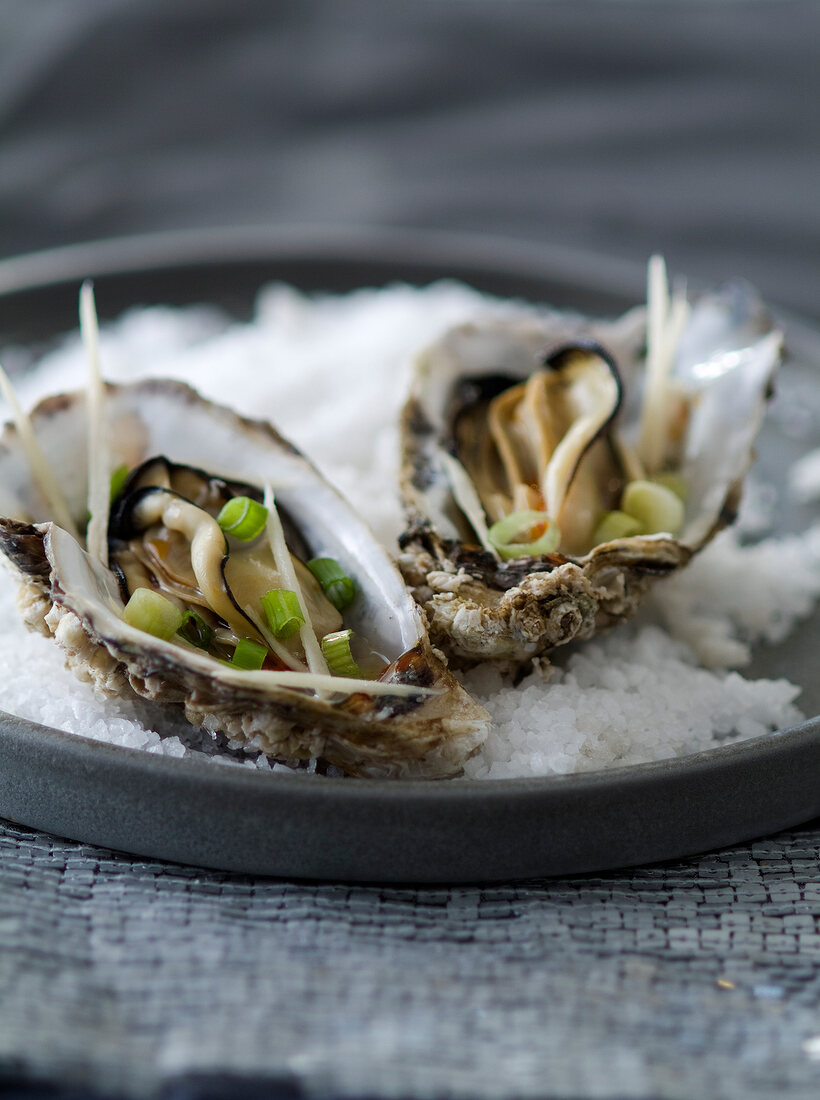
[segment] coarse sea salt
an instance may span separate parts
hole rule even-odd
[[[469,671],[462,679],[492,713],[492,728],[483,749],[467,764],[466,777],[487,778],[571,773],[679,756],[792,725],[803,717],[795,704],[800,688],[787,682],[745,678],[733,670],[746,664],[756,640],[782,641],[797,620],[809,614],[820,596],[820,524],[799,535],[746,544],[732,531],[719,536],[685,571],[657,586],[636,620],[591,643],[559,653],[548,672],[538,667],[517,686],[488,665]],[[397,420],[407,387],[413,354],[453,325],[478,316],[530,313],[534,307],[490,298],[457,283],[439,283],[423,289],[398,286],[337,296],[308,297],[282,284],[262,289],[252,322],[238,323],[209,307],[133,309],[101,332],[100,350],[104,375],[115,382],[149,376],[182,378],[210,397],[250,415],[267,417],[312,458],[367,519],[384,544],[392,548],[403,524],[397,492],[398,466]],[[101,700],[64,668],[59,648],[45,638],[25,632],[15,612],[12,577],[0,573],[0,610],[7,626],[0,638],[0,707],[12,713],[73,733],[168,756],[203,755],[217,763],[237,763],[279,772],[291,769],[186,725],[180,714],[137,700]],[[86,367],[78,336],[71,335],[17,380],[20,395],[28,406],[46,394],[85,386]],[[773,488],[756,486],[746,530],[762,533]],[[8,365],[26,360],[22,349],[9,349],[0,356]]]
[[[626,628],[575,651],[563,664],[549,671],[547,681],[538,669],[516,687],[506,686],[500,676],[491,681],[482,669],[473,670],[463,679],[493,715],[494,729],[482,753],[466,763],[466,776],[474,778],[506,778],[533,773],[532,759],[541,761],[540,772],[562,773],[596,770],[606,766],[635,764],[710,748],[718,741],[759,735],[801,719],[794,702],[800,689],[786,681],[746,680],[736,672],[719,672],[696,666],[691,649],[658,627]],[[545,737],[545,707],[548,711]]]

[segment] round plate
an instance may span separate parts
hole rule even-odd
[[[394,782],[273,774],[213,766],[202,760],[160,757],[75,736],[0,714],[0,815],[24,825],[127,852],[225,870],[305,878],[368,881],[441,882],[486,881],[593,871],[689,855],[795,825],[820,814],[820,719],[755,740],[667,761],[566,777],[494,781]],[[78,284],[92,276],[110,317],[133,304],[211,302],[248,317],[258,286],[272,279],[286,280],[306,290],[340,291],[401,280],[420,285],[441,277],[460,278],[487,292],[548,302],[589,312],[616,313],[643,297],[643,269],[564,251],[453,236],[384,232],[346,234],[312,231],[235,230],[153,236],[66,249],[0,262],[0,341],[40,345],[75,327]],[[817,616],[782,646],[756,656],[755,675],[787,675],[805,687],[801,704],[810,714],[820,711],[815,669]],[[820,350],[820,335],[801,322],[788,321],[789,372],[808,376]],[[769,425],[761,443],[761,461],[768,478],[779,475],[800,447]],[[782,518],[787,527],[807,522],[797,513]]]

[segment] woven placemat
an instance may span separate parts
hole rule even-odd
[[[209,872],[115,854],[5,824],[0,829],[0,1054],[6,1078],[44,1080],[132,1095],[153,1093],[191,1075],[283,1081],[306,1094],[412,1097],[769,1098],[775,1095],[816,1100],[820,1084],[820,823],[695,860],[597,876],[456,889],[295,883]]]

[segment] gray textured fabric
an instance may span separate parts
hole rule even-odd
[[[8,1069],[119,1091],[144,1092],[196,1071],[286,1079],[317,1094],[440,1097],[756,1098],[815,1099],[820,1089],[820,828],[809,828],[692,861],[595,877],[447,890],[300,884],[216,874],[122,857],[7,826],[0,833],[0,1056]]]

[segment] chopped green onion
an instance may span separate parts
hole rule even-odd
[[[672,490],[652,481],[637,480],[628,483],[624,490],[621,501],[621,509],[639,521],[647,534],[664,533],[675,534],[682,526],[684,515],[684,504]]]
[[[260,670],[268,654],[268,648],[250,639],[242,638],[236,645],[232,658],[231,665],[246,670]]]
[[[299,603],[297,595],[294,591],[279,588],[271,590],[261,597],[261,603],[273,635],[280,639],[286,639],[297,633],[301,625],[306,621]]]
[[[323,637],[321,643],[322,651],[331,673],[338,676],[363,678],[363,672],[356,663],[351,652],[350,643],[353,632],[349,629],[331,633]]]
[[[189,609],[184,614],[182,623],[178,629],[178,633],[189,642],[198,648],[207,649],[210,643],[212,634],[211,628],[197,612]]]
[[[491,526],[488,533],[489,540],[504,560],[527,556],[540,556],[554,552],[559,546],[561,535],[557,526],[545,512],[524,510],[511,513]],[[544,526],[543,534],[534,539],[526,541],[513,541],[518,537],[525,536],[534,528]]]
[[[689,492],[689,486],[686,480],[681,474],[674,472],[667,472],[652,476],[651,480],[656,483],[670,490],[681,500],[685,502],[687,500]]]
[[[112,472],[110,480],[110,500],[113,502],[119,495],[127,479],[129,472],[129,468],[127,464],[121,464]]]
[[[155,590],[142,587],[135,589],[124,609],[123,618],[129,625],[163,639],[169,639],[179,630],[184,618],[183,612],[170,600]]]
[[[622,511],[614,510],[604,514],[599,522],[592,539],[593,545],[597,545],[617,539],[630,537],[644,533],[644,529],[640,521]]]
[[[315,558],[307,563],[308,568],[318,581],[328,599],[338,611],[343,610],[352,603],[356,595],[356,588],[355,583],[350,577],[346,575],[340,564],[333,558]]]
[[[262,504],[246,496],[237,496],[228,501],[222,508],[217,517],[217,521],[221,529],[241,541],[250,541],[254,539],[264,530],[267,519],[267,510]]]

